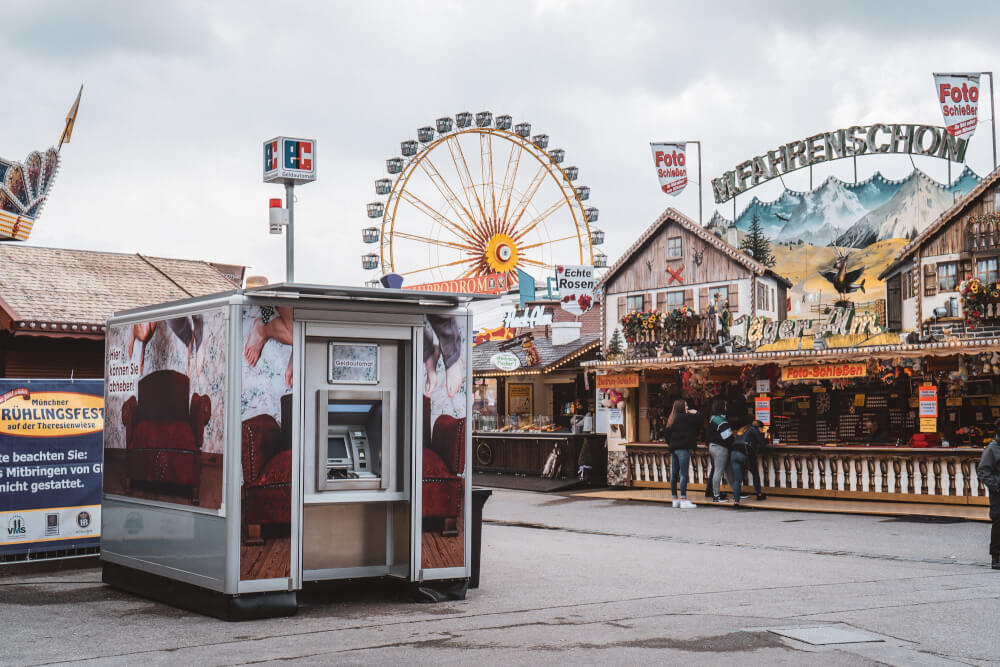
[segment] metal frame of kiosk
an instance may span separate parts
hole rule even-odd
[[[472,322],[467,303],[484,296],[373,288],[339,287],[290,283],[240,290],[117,313],[108,320],[108,359],[106,384],[115,379],[112,345],[136,324],[200,315],[223,318],[225,330],[224,406],[211,406],[224,431],[221,456],[202,454],[200,495],[177,485],[142,482],[141,458],[132,459],[140,428],[133,426],[127,448],[112,450],[112,434],[106,425],[105,452],[123,459],[128,480],[116,486],[106,464],[101,551],[103,580],[115,587],[230,620],[294,614],[297,592],[309,581],[386,577],[463,596],[471,570],[471,402]],[[462,480],[458,532],[459,562],[429,563],[422,558],[428,519],[422,513],[426,409],[423,389],[425,324],[427,317],[453,316],[464,328],[465,397],[464,462],[455,475]],[[265,419],[247,415],[246,357],[248,313],[281,310],[291,310],[290,396],[280,398],[285,413]],[[254,571],[246,553],[269,548],[288,560],[287,570]],[[290,439],[290,480],[285,481],[267,468],[286,450],[272,442]],[[270,525],[266,514],[274,512],[286,484],[290,495],[289,524]],[[221,459],[219,502],[204,488],[211,462]],[[135,378],[139,416],[150,410],[145,376]],[[334,344],[360,356],[336,363],[347,370],[335,377]],[[116,413],[110,388],[106,396],[106,421],[125,418]],[[263,519],[247,518],[252,511],[265,515]],[[266,446],[252,449],[261,437]]]

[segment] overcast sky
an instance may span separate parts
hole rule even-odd
[[[530,122],[581,169],[578,183],[589,185],[608,237],[604,249],[612,263],[664,208],[672,205],[697,218],[697,190],[693,185],[677,199],[659,192],[648,141],[701,139],[704,145],[705,221],[714,210],[709,179],[747,158],[816,132],[877,121],[942,124],[931,72],[1000,70],[999,4],[964,2],[951,9],[939,2],[718,2],[710,3],[541,1],[537,2],[77,2],[8,2],[0,28],[5,104],[0,112],[0,155],[12,160],[55,144],[79,84],[85,87],[77,125],[47,205],[28,243],[239,263],[274,280],[284,277],[284,239],[267,233],[267,199],[283,189],[261,183],[261,143],[278,134],[317,138],[319,180],[297,190],[296,279],[308,282],[359,284],[367,277],[360,267],[365,203],[374,199],[372,182],[415,128],[460,111],[490,110]],[[992,168],[988,98],[984,96],[967,163],[982,176]],[[900,178],[912,169],[907,158],[858,161],[862,178],[876,170]],[[851,177],[851,160],[815,168],[817,182],[830,174]],[[924,157],[916,165],[943,180],[946,165]],[[807,169],[785,179],[790,188],[807,189]],[[773,199],[780,192],[773,186],[758,189],[760,198]]]

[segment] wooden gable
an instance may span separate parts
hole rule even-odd
[[[921,244],[921,257],[931,257],[966,252],[972,250],[971,243],[969,219],[974,216],[997,212],[996,201],[999,186],[993,186],[980,193],[958,214],[946,223]],[[987,234],[992,231],[995,235],[998,230],[982,230]]]
[[[672,279],[672,272],[678,275],[686,286],[708,283],[717,283],[747,278],[751,273],[749,269],[674,221],[669,221],[641,248],[630,257],[627,263],[606,285],[607,294],[641,291],[681,286],[676,279]],[[680,257],[669,257],[670,239],[679,239],[681,248]]]

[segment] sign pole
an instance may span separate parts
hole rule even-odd
[[[696,144],[698,148],[698,171],[699,179],[698,177],[699,199],[699,224],[703,226],[703,201],[702,178],[702,157],[701,142],[698,140],[693,140],[689,142]]]
[[[288,213],[288,223],[286,229],[286,283],[294,283],[294,183],[286,182],[285,185],[286,201],[286,205]]]
[[[995,105],[994,82],[993,73],[991,72],[983,72],[982,74],[990,77],[991,85],[991,113],[992,141],[993,165],[995,170],[997,167],[997,151]]]

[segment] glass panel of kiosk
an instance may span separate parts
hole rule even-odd
[[[317,473],[316,488],[319,492],[346,489],[386,489],[389,485],[389,473],[392,468],[392,436],[389,426],[392,392],[388,391],[338,389],[318,391],[317,455],[316,466]]]

